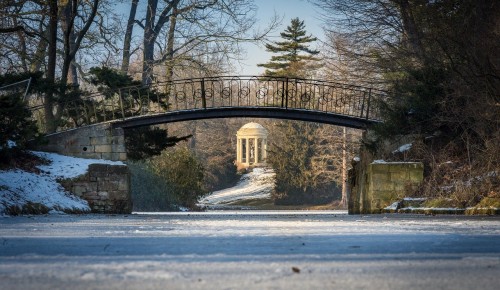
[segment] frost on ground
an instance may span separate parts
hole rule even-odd
[[[238,202],[250,200],[267,199],[271,199],[271,194],[274,188],[274,180],[275,174],[273,170],[269,168],[254,168],[253,171],[243,175],[237,185],[233,187],[215,192],[199,200],[199,205],[206,207],[221,205],[226,205],[233,204]]]
[[[124,163],[105,160],[75,158],[52,153],[40,152],[31,152],[34,154],[50,161],[50,164],[37,166],[41,173],[38,174],[17,169],[16,170],[0,171],[0,215],[5,215],[8,208],[17,206],[21,208],[27,204],[41,204],[45,206],[53,212],[68,211],[81,211],[85,212],[90,210],[87,202],[79,198],[72,195],[63,188],[56,180],[61,179],[74,178],[86,173],[89,165],[97,163],[118,165]]]
[[[0,289],[170,289],[356,289],[497,289],[500,282],[500,217],[424,216],[391,214],[361,216],[329,211],[225,211],[217,212],[164,213],[121,215],[58,215],[4,218],[0,220]]]

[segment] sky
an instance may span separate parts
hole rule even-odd
[[[280,41],[279,33],[285,30],[293,18],[297,17],[305,23],[306,31],[319,39],[324,39],[323,34],[322,25],[317,8],[306,0],[254,0],[258,7],[257,14],[258,21],[257,25],[264,28],[275,12],[279,16],[283,17],[282,25],[272,34],[272,40]],[[238,73],[249,75],[257,75],[262,73],[264,69],[256,65],[260,63],[267,63],[273,54],[266,51],[263,45],[258,46],[253,44],[248,44],[244,46],[247,51],[247,59],[241,62],[237,67]],[[319,41],[314,45],[319,46]]]

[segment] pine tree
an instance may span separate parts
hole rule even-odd
[[[299,20],[299,18],[295,18],[291,20],[291,25],[287,26],[284,32],[279,33],[284,40],[266,44],[266,50],[279,55],[272,56],[270,62],[263,64],[258,64],[258,66],[266,68],[265,75],[268,76],[272,76],[295,77],[302,78],[307,76],[307,72],[312,70],[315,67],[310,63],[319,60],[313,56],[317,55],[319,51],[310,49],[308,44],[317,40],[317,38],[312,36],[313,35],[306,36],[306,33],[304,21]]]

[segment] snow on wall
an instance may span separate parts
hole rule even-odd
[[[12,206],[22,207],[28,203],[40,203],[55,211],[73,210],[84,211],[89,211],[90,209],[87,202],[70,194],[57,181],[58,179],[73,178],[86,173],[89,165],[97,163],[104,164],[123,165],[122,162],[94,159],[85,159],[65,156],[52,153],[38,152],[32,152],[36,155],[49,160],[51,164],[36,166],[42,172],[38,174],[17,169],[15,170],[0,171],[0,215],[6,214],[6,210]]]

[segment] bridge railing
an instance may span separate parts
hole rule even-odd
[[[78,99],[66,101],[60,105],[63,123],[59,125],[62,130],[95,123],[144,115],[159,114],[173,111],[192,110],[200,110],[212,108],[249,107],[273,107],[285,109],[294,109],[328,113],[357,118],[377,121],[381,119],[375,101],[383,97],[384,93],[378,90],[350,85],[324,81],[278,77],[248,76],[223,76],[219,77],[211,77],[175,80],[170,82],[157,83],[147,87],[126,87],[114,90],[101,91]],[[43,104],[32,107],[38,114],[42,114]]]

